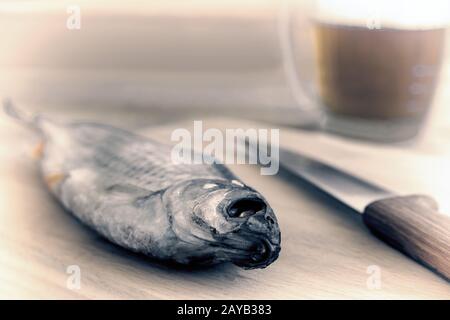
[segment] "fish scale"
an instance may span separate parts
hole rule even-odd
[[[112,129],[105,126],[96,127],[95,124],[92,128],[88,125],[82,126],[76,125],[73,129],[79,143],[89,149],[92,149],[93,157],[85,160],[87,162],[96,161],[92,165],[102,167],[106,166],[113,170],[118,175],[123,175],[124,179],[135,179],[144,187],[148,187],[155,190],[167,187],[167,181],[176,181],[184,178],[188,174],[191,178],[198,177],[224,178],[224,172],[227,177],[233,177],[232,173],[226,168],[219,164],[215,164],[210,166],[173,164],[170,155],[170,148],[153,141],[136,136],[130,139],[129,133],[122,133],[122,130]],[[161,153],[161,148],[166,149],[166,153]],[[222,166],[224,168],[217,169],[218,166]]]
[[[5,103],[5,110],[12,116],[39,133],[43,140],[43,155],[40,160],[41,170],[49,189],[64,208],[92,229],[112,242],[127,249],[170,264],[195,265],[211,265],[226,262],[231,262],[243,268],[264,268],[277,259],[281,246],[281,233],[273,210],[262,195],[238,179],[223,164],[175,164],[171,159],[171,147],[124,130],[101,124],[79,122],[66,124],[57,123],[42,117],[28,117],[13,107],[11,103]]]

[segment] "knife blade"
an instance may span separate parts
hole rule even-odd
[[[439,213],[437,203],[430,196],[420,195],[400,196],[395,193],[336,168],[330,165],[289,150],[280,148],[279,153],[279,160],[280,166],[311,183],[331,196],[362,214],[362,220],[371,232],[377,237],[398,250],[450,281],[450,217]]]
[[[358,178],[324,163],[302,155],[293,152],[286,149],[280,149],[280,165],[299,176],[307,180],[336,199],[360,213],[362,213],[368,204],[378,200],[395,196],[394,193]]]

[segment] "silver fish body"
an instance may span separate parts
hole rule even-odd
[[[280,249],[281,235],[275,214],[261,194],[244,184],[224,166],[219,164],[176,164],[172,161],[170,147],[132,133],[106,125],[86,123],[60,124],[39,118],[34,124],[44,136],[44,146],[41,161],[42,174],[50,190],[66,209],[71,212],[84,223],[114,243],[130,250],[161,260],[186,265],[208,265],[230,262],[245,268],[264,268],[277,259]]]

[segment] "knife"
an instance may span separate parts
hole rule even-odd
[[[279,160],[281,166],[311,183],[331,196],[360,213],[361,213],[363,222],[374,235],[396,249],[442,276],[450,282],[450,217],[438,212],[438,206],[435,200],[425,195],[417,195],[401,196],[324,163],[280,147],[279,154]]]

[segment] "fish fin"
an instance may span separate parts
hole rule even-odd
[[[13,118],[17,120],[26,126],[33,129],[37,129],[38,127],[37,122],[38,118],[39,117],[35,115],[31,115],[19,109],[13,104],[11,100],[7,98],[3,100],[3,107],[6,114]]]
[[[53,190],[69,175],[62,173],[53,173],[45,176],[45,181],[49,189]]]
[[[154,192],[152,191],[142,187],[131,184],[125,183],[123,184],[115,184],[107,187],[106,190],[109,192],[122,193],[127,194],[131,196],[135,196],[140,197],[146,196]]]
[[[35,115],[31,114],[27,112],[23,111],[15,106],[8,98],[3,101],[3,106],[5,113],[11,117],[19,122],[26,127],[38,133],[39,136],[45,141],[50,137],[54,137],[61,136],[62,130],[65,126],[65,125],[52,120],[39,114]]]
[[[160,190],[153,192],[152,192],[143,196],[140,196],[135,199],[134,204],[137,207],[143,207],[147,205],[148,206],[156,201],[162,202],[162,196],[166,189],[162,189],[164,190]]]
[[[115,184],[105,189],[110,193],[114,193],[115,196],[133,202],[136,207],[144,207],[147,203],[147,206],[150,202],[157,201],[161,201],[161,195],[164,193],[165,189],[156,191],[152,191],[142,187],[130,184]]]
[[[45,145],[44,146],[44,141],[43,143],[42,141],[38,143],[33,150],[32,153],[33,158],[40,159],[43,157]]]

